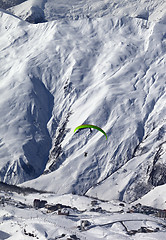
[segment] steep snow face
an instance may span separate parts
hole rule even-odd
[[[121,17],[123,7],[119,8],[119,16],[113,17],[111,13],[98,15],[91,18],[85,16],[77,20],[65,19],[35,25],[27,23],[4,12],[0,13],[0,72],[1,76],[0,93],[0,158],[0,174],[1,180],[10,183],[21,183],[39,176],[39,178],[24,184],[40,189],[55,191],[61,194],[71,192],[81,194],[85,193],[105,199],[118,199],[128,201],[133,201],[145,194],[154,186],[166,183],[165,174],[165,129],[166,103],[165,94],[166,64],[165,60],[166,46],[166,25],[164,21],[154,22],[147,21],[145,16],[127,17]],[[85,123],[94,124],[104,129],[108,136],[108,140],[100,133],[95,130],[91,132],[86,129],[74,134],[74,128],[78,125]],[[155,11],[159,9],[154,7]]]
[[[29,26],[25,23],[16,18],[1,12],[1,60],[1,93],[0,106],[1,122],[0,126],[1,138],[1,180],[8,181],[17,182],[23,181],[27,178],[23,175],[34,176],[43,172],[44,166],[48,158],[48,153],[51,146],[51,139],[47,127],[47,123],[51,116],[51,112],[53,107],[53,96],[42,82],[40,77],[40,71],[38,67],[33,69],[35,62],[35,54],[33,55],[35,48],[40,47],[34,43],[38,40],[37,34],[31,43],[29,36]],[[34,70],[39,72],[39,73],[32,73]],[[33,30],[35,33],[35,25]]]
[[[30,0],[26,1],[21,1],[24,2],[20,4],[13,7],[12,5],[8,10],[9,11],[27,21],[31,23],[41,23],[46,21],[45,18],[44,9],[45,3],[48,1],[40,0]]]

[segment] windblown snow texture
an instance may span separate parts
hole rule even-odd
[[[29,0],[5,10],[0,10],[0,146],[0,179],[5,182],[15,184],[22,183],[31,179],[25,185],[44,190],[54,191],[59,194],[70,193],[85,194],[107,200],[116,199],[131,202],[143,196],[155,187],[166,184],[166,166],[165,155],[166,144],[165,131],[166,101],[165,89],[166,83],[166,17],[164,1],[138,2],[140,1],[85,1],[70,1],[35,1]],[[75,127],[82,124],[93,124],[99,126],[107,133],[108,141],[97,131],[90,132],[86,129],[74,134]]]

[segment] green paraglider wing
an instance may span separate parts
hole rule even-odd
[[[81,125],[75,128],[74,132],[75,132],[79,129],[88,128],[92,128],[96,129],[104,134],[107,140],[107,135],[100,127],[93,125],[85,124],[87,125]]]

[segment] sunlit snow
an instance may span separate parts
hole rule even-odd
[[[66,195],[69,202],[76,197],[85,205],[87,218],[87,202],[94,198],[107,201],[107,209],[114,200],[135,204],[139,203],[160,209],[166,209],[165,195],[166,171],[166,139],[165,135],[166,115],[166,57],[166,2],[161,0],[145,1],[102,1],[98,0],[78,1],[31,0],[25,1],[0,1],[0,20],[0,180],[7,183],[34,188],[40,190],[53,192],[53,197],[57,198]],[[130,239],[126,233],[125,227],[120,223],[111,226],[103,227],[104,223],[108,223],[106,216],[90,214],[90,222],[94,218],[94,227],[88,230],[87,239],[110,239],[110,235],[116,239]],[[37,213],[42,224],[37,226],[38,219],[32,223],[28,232],[37,231],[36,235],[41,239],[51,239],[66,233],[64,240],[68,237],[69,231],[64,232],[64,225],[53,233],[51,228],[60,216],[53,216],[53,220],[44,227],[44,213],[28,209],[29,214],[35,219]],[[1,214],[1,220],[9,213],[10,223],[14,230],[7,232],[8,224],[6,220],[1,231],[13,235],[13,239],[28,239],[27,234],[19,235],[24,228],[16,225],[18,213],[21,218],[26,218],[26,213],[20,213],[17,208],[13,208],[8,203]],[[107,134],[108,140],[98,131],[85,129],[74,133],[74,129],[80,124],[92,124],[101,127]],[[148,233],[149,239],[163,239],[164,229],[157,233]],[[61,222],[66,221],[69,229],[76,228],[75,220],[62,218]],[[137,232],[131,239],[148,239],[147,233],[145,237]],[[21,201],[32,201],[33,196],[28,196]],[[79,239],[86,239],[79,233]],[[21,197],[14,194],[12,199]],[[156,220],[154,229],[159,226]],[[108,218],[114,219],[110,212]],[[47,201],[52,198],[48,194]],[[50,231],[49,236],[43,235]],[[117,217],[123,218],[121,213]]]

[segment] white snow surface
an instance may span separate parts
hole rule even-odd
[[[165,135],[166,101],[165,89],[166,85],[166,1],[160,1],[90,1],[33,1],[29,0],[6,11],[0,9],[0,174],[0,179],[5,182],[15,184],[23,183],[24,186],[55,192],[60,195],[69,193],[84,194],[106,200],[118,199],[122,201],[131,202],[145,196],[144,201],[149,201],[146,195],[153,188],[151,205],[155,200],[161,202],[163,209],[166,205],[162,195],[156,196],[160,184],[165,190],[166,176],[166,139]],[[95,130],[82,130],[74,134],[75,127],[85,123],[97,125],[102,128],[108,134],[108,140],[99,132]],[[33,22],[36,18],[46,22],[34,24],[23,21],[33,15]]]
[[[165,1],[161,0],[156,1],[156,0],[147,1],[143,0],[123,0],[125,1],[115,0],[112,1],[108,0],[84,0],[80,1],[76,0],[69,0],[71,1],[65,0],[34,0],[20,1],[22,3],[18,5],[19,2],[15,0],[15,6],[10,8],[9,11],[12,11],[16,15],[22,17],[24,20],[31,16],[31,20],[37,20],[40,15],[41,20],[45,21],[49,21],[66,18],[70,19],[74,19],[78,20],[78,19],[87,17],[90,18],[98,17],[102,17],[106,15],[122,17],[126,16],[142,18],[146,20],[165,23],[166,19],[165,14],[166,14]]]
[[[142,197],[133,203],[136,203],[134,204],[140,203],[144,205],[153,206],[151,207],[165,209],[166,207],[166,200],[165,202],[166,196],[165,188],[166,186],[164,185],[160,186],[158,186],[153,189]]]
[[[16,239],[20,240],[25,239],[38,239],[42,240],[65,239],[95,240],[104,239],[111,240],[109,239],[122,240],[135,240],[139,239],[154,240],[161,240],[165,239],[166,233],[166,224],[164,219],[144,214],[128,212],[129,206],[127,205],[123,207],[119,205],[120,202],[113,201],[107,202],[97,201],[95,207],[92,207],[93,199],[82,196],[67,194],[59,196],[59,195],[49,193],[37,194],[39,193],[31,194],[20,194],[12,192],[6,192],[0,191],[0,199],[4,203],[0,202],[1,209],[0,210],[0,239],[7,239],[12,240]],[[37,209],[33,208],[33,200],[36,199],[47,201],[48,206],[59,204],[65,205],[69,212],[69,216],[62,215],[58,215],[57,211],[50,212],[49,213],[45,207]],[[83,229],[79,229],[82,221],[88,221],[89,225]],[[92,211],[92,209],[100,208],[103,211]],[[140,232],[141,227],[142,229],[146,229],[150,232]]]

